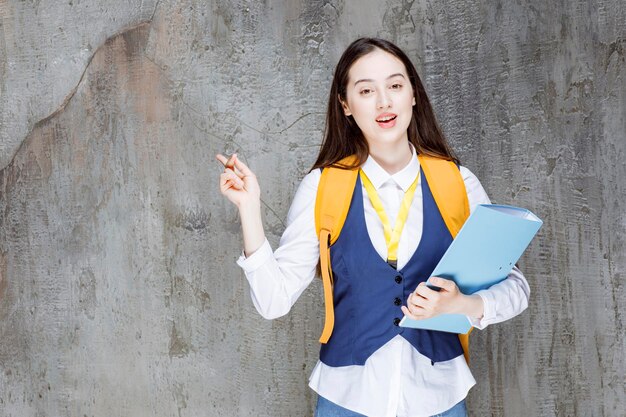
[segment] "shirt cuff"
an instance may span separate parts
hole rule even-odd
[[[484,308],[483,317],[479,319],[473,318],[469,318],[472,326],[481,330],[494,322],[495,318],[495,312],[493,298],[492,300],[493,295],[486,290],[481,290],[475,293],[482,298]]]
[[[240,257],[236,261],[239,266],[243,269],[245,273],[250,273],[255,271],[263,265],[274,254],[271,247],[266,237],[262,245],[253,253],[247,258],[242,250]]]

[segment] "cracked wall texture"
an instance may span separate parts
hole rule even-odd
[[[220,167],[213,159],[214,153],[238,151],[260,177],[267,237],[276,248],[293,193],[317,155],[332,70],[342,50],[359,35],[375,35],[393,40],[408,52],[422,76],[444,130],[465,165],[477,174],[494,202],[528,207],[545,220],[543,229],[519,263],[533,290],[529,308],[522,316],[472,335],[472,368],[478,382],[468,398],[471,416],[623,416],[626,408],[624,315],[626,160],[626,5],[621,1],[551,2],[383,1],[188,1],[116,2],[71,0],[62,2],[0,0],[0,416],[310,416],[316,397],[307,387],[307,378],[316,360],[322,320],[321,285],[315,281],[285,318],[265,322],[253,309],[244,277],[234,262],[242,246],[237,213],[216,189]]]

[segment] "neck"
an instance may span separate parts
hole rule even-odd
[[[398,143],[382,145],[378,144],[374,146],[370,144],[369,149],[369,153],[376,162],[386,171],[391,175],[392,175],[401,170],[409,163],[412,157],[412,152],[408,140]]]

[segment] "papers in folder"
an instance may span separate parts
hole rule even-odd
[[[454,280],[462,293],[471,294],[497,283],[505,279],[541,226],[543,222],[529,210],[510,206],[484,204],[477,207],[467,220],[452,243],[435,268],[431,275]],[[404,317],[399,325],[405,327],[434,330],[456,333],[466,333],[471,329],[471,324],[467,316],[459,314],[444,314],[429,319],[415,320]]]

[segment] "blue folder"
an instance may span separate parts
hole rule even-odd
[[[529,210],[511,206],[484,204],[477,207],[467,220],[435,268],[431,275],[453,280],[463,294],[471,294],[497,283],[506,278],[513,267],[538,231],[543,222]],[[471,324],[467,316],[460,314],[444,314],[428,319],[414,320],[404,316],[399,325],[404,327],[434,330],[456,333],[466,333],[471,329]]]

